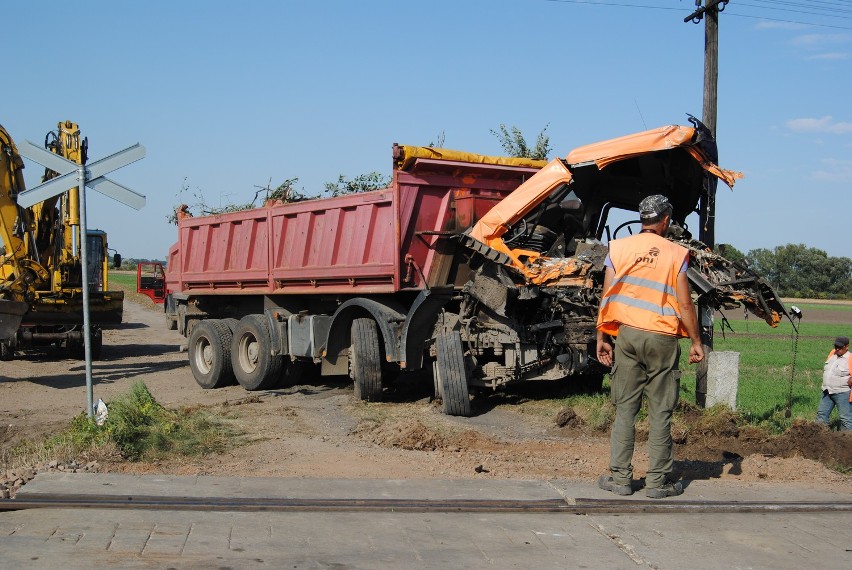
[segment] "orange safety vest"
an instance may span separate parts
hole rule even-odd
[[[689,253],[687,249],[655,234],[647,232],[609,242],[609,256],[615,271],[615,276],[608,291],[604,292],[598,317],[597,328],[610,336],[617,336],[620,324],[643,330],[684,338],[689,337],[682,323],[677,300],[677,277]]]

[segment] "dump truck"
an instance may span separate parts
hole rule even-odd
[[[96,229],[88,229],[85,237],[81,236],[79,196],[77,186],[26,209],[18,204],[16,196],[25,189],[23,174],[24,163],[10,135],[0,125],[0,245],[0,301],[0,318],[7,323],[0,331],[0,360],[11,360],[17,350],[52,345],[62,345],[78,358],[84,358],[82,277],[84,269],[88,275],[92,358],[100,358],[102,343],[102,326],[120,324],[123,313],[123,291],[110,291],[108,280],[110,258],[106,232]],[[80,164],[86,164],[88,143],[86,138],[81,138],[78,125],[70,121],[60,121],[55,131],[49,131],[45,138],[45,148],[62,157]],[[46,169],[42,178],[43,182],[56,177],[56,172]],[[82,267],[82,246],[87,248],[87,268]],[[12,316],[2,314],[14,312]]]
[[[470,389],[498,389],[518,381],[547,380],[571,382],[585,390],[599,389],[608,368],[595,359],[595,327],[608,241],[638,226],[638,203],[649,194],[665,194],[674,206],[672,239],[691,249],[689,274],[695,294],[715,309],[743,305],[773,326],[787,313],[771,287],[745,267],[722,258],[691,237],[685,218],[697,210],[700,197],[714,190],[719,179],[732,186],[739,174],[718,167],[715,140],[698,120],[691,126],[669,126],[578,148],[565,157],[546,161],[487,156],[436,148],[393,145],[393,178],[387,189],[295,203],[271,202],[260,208],[204,217],[179,216],[177,241],[169,250],[162,295],[167,321],[188,339],[189,366],[202,388],[216,388],[236,381],[248,390],[268,389],[299,374],[309,364],[319,364],[322,375],[349,375],[359,400],[381,400],[384,386],[404,372],[432,368],[435,395],[447,415],[470,416]]]

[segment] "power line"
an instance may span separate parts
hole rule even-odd
[[[734,12],[730,12],[726,10],[724,13],[730,16],[739,17],[785,23],[804,25],[808,26],[821,27],[844,30],[852,30],[852,27],[827,24],[818,24],[810,22],[806,22],[768,17],[766,16],[758,16],[741,14]]]
[[[594,0],[544,0],[550,2],[562,3],[581,4],[617,7],[625,7],[647,9],[667,10],[678,11],[683,11],[683,8],[635,4],[631,4],[608,2],[601,2]]]
[[[579,4],[595,6],[616,7],[622,7],[651,10],[663,10],[678,11],[686,14],[691,12],[682,8],[641,4],[632,4],[617,2],[611,2],[592,0],[544,0],[553,3]],[[731,12],[725,9],[724,13],[732,16],[746,18],[809,26],[845,30],[852,30],[852,27],[829,24],[777,18]],[[837,18],[841,16],[804,12],[809,15],[831,18]],[[766,7],[752,5],[748,7],[756,7],[762,9]],[[743,4],[738,2],[737,6]]]
[[[821,16],[825,17],[845,19],[852,19],[852,10],[845,10],[839,11],[846,14],[850,14],[849,16],[845,16],[836,14],[822,14],[814,12],[811,10],[806,11],[780,7],[773,7],[772,11],[779,11]],[[767,4],[782,5],[788,5],[799,6],[797,4],[775,0],[751,0],[753,1]],[[756,5],[746,2],[738,1],[735,6],[745,6],[765,9],[765,6]]]

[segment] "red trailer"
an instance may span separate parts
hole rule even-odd
[[[732,185],[735,174],[716,167],[714,140],[697,120],[695,128],[673,126],[576,149],[567,158],[549,162],[484,156],[448,150],[394,145],[392,183],[383,190],[287,204],[273,203],[253,210],[179,220],[178,241],[169,251],[164,308],[170,323],[188,338],[189,361],[196,381],[204,388],[216,388],[235,380],[249,390],[272,388],[304,365],[321,364],[322,375],[350,375],[358,398],[381,400],[384,382],[404,371],[432,365],[436,395],[448,415],[471,415],[469,387],[497,388],[518,380],[569,379],[588,389],[599,389],[607,368],[595,359],[595,323],[608,240],[629,224],[620,224],[610,236],[609,215],[618,210],[634,217],[640,200],[649,194],[666,193],[674,207],[675,239],[694,251],[690,276],[694,286],[715,307],[744,303],[773,324],[784,311],[771,289],[739,265],[729,263],[690,238],[684,219],[720,178]]]

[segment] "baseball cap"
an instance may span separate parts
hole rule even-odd
[[[849,338],[844,336],[840,336],[835,339],[834,344],[835,348],[840,348],[849,344]]]
[[[666,213],[671,213],[673,208],[666,196],[658,194],[645,197],[639,204],[639,212],[640,218],[653,218]]]

